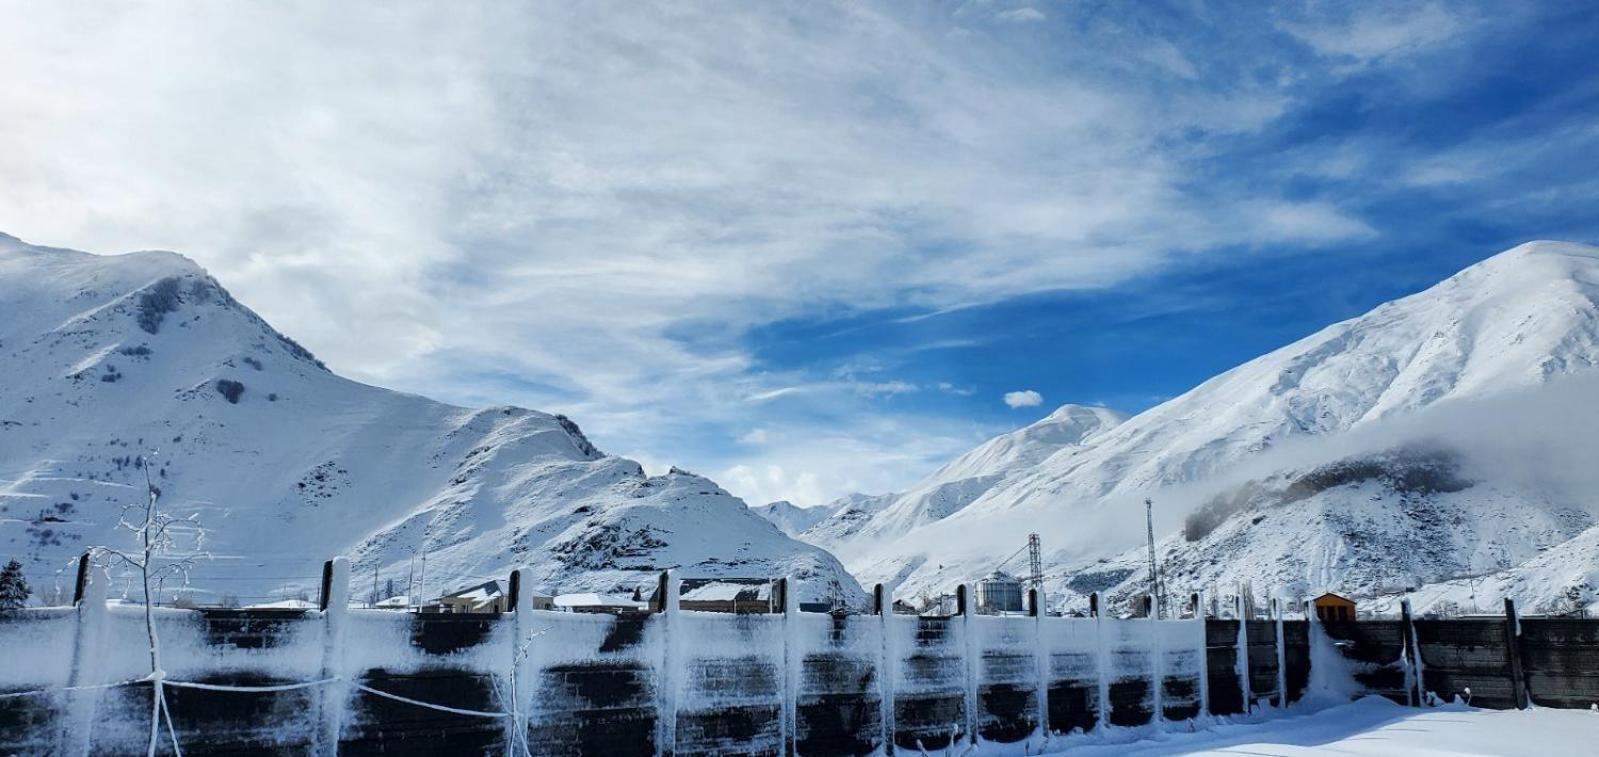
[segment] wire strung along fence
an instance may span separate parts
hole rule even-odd
[[[938,617],[895,614],[891,595],[876,586],[873,614],[801,613],[789,580],[777,580],[771,613],[713,613],[682,610],[677,576],[662,573],[653,612],[586,614],[535,609],[519,572],[511,573],[506,611],[493,614],[402,613],[358,608],[347,563],[327,562],[314,610],[157,609],[164,671],[141,671],[143,608],[107,605],[105,577],[84,570],[71,607],[26,609],[0,619],[0,754],[143,753],[156,690],[164,692],[169,720],[157,750],[165,754],[313,753],[320,754],[672,754],[685,753],[856,754],[907,752],[1033,753],[1078,741],[1124,740],[1168,728],[1190,729],[1214,717],[1292,704],[1312,689],[1312,674],[1353,670],[1367,689],[1419,706],[1469,686],[1478,703],[1581,705],[1590,678],[1570,665],[1599,650],[1593,625],[1544,625],[1516,618],[1468,627],[1428,620],[1321,622],[1285,619],[1279,606],[1260,619],[1206,619],[1200,595],[1189,597],[1190,618],[1168,619],[977,614],[965,587],[957,588],[953,615]],[[1315,666],[1317,654],[1341,655],[1340,665]]]

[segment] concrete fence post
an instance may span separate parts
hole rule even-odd
[[[1164,722],[1164,655],[1163,630],[1160,625],[1159,611],[1155,595],[1145,595],[1146,622],[1150,623],[1151,634],[1150,647],[1151,660],[1150,665],[1152,704],[1151,723],[1160,727]]]
[[[879,583],[874,586],[874,610],[878,618],[880,639],[877,677],[880,700],[880,722],[883,754],[891,757],[894,753],[895,716],[894,701],[895,675],[897,671],[897,661],[892,642],[893,603],[891,594],[883,584]]]
[[[1239,625],[1236,646],[1235,664],[1238,676],[1243,708],[1246,714],[1253,711],[1255,705],[1250,676],[1248,630],[1245,604],[1243,595],[1235,596],[1235,612]]]
[[[972,745],[976,744],[977,736],[976,729],[977,721],[979,656],[976,635],[976,625],[973,621],[974,611],[970,587],[964,583],[957,587],[957,607],[960,619],[965,690],[964,699],[966,741]]]
[[[534,687],[532,657],[533,632],[529,613],[535,609],[532,587],[523,581],[524,570],[519,569],[511,571],[506,599],[506,609],[512,628],[509,665],[510,685],[510,699],[509,706],[511,717],[507,719],[507,746],[512,748],[527,741],[528,712]]]
[[[1100,596],[1097,591],[1090,594],[1090,611],[1095,623],[1095,650],[1098,706],[1097,711],[1097,725],[1101,733],[1108,724],[1111,706],[1110,697],[1110,684],[1107,667],[1108,659]]]
[[[104,575],[93,576],[91,554],[85,554],[80,558],[74,600],[76,608],[76,635],[74,640],[72,664],[69,673],[68,686],[84,686],[102,683],[104,667],[108,580]],[[65,700],[66,708],[56,740],[62,754],[86,757],[90,754],[97,706],[102,689],[67,691]]]
[[[660,757],[670,757],[676,750],[677,703],[680,674],[676,668],[681,662],[677,646],[680,580],[669,570],[661,573],[657,590],[662,633],[661,662],[657,677],[659,681],[656,754]]]
[[[1517,709],[1527,709],[1530,705],[1530,693],[1524,671],[1521,650],[1521,636],[1519,618],[1513,599],[1506,597],[1504,601],[1505,613],[1505,633],[1512,692]]]
[[[797,616],[799,602],[792,577],[786,576],[779,580],[781,601],[780,608],[782,613],[781,626],[783,661],[784,669],[780,725],[785,754],[791,757],[797,753],[797,721],[798,693],[801,683],[803,656],[796,638],[800,628]]]
[[[1048,717],[1048,699],[1050,678],[1048,641],[1045,631],[1045,623],[1046,613],[1042,605],[1043,597],[1041,587],[1035,587],[1029,590],[1028,599],[1028,610],[1033,619],[1036,690],[1035,700],[1036,704],[1037,732],[1046,742],[1049,736]]]
[[[1286,654],[1285,645],[1283,609],[1279,598],[1273,597],[1271,601],[1271,609],[1274,620],[1275,648],[1277,667],[1277,677],[1278,707],[1286,707],[1288,703],[1288,694],[1286,680]]]
[[[349,687],[344,677],[348,674],[343,658],[343,648],[347,627],[350,565],[347,559],[341,556],[324,563],[320,602],[324,623],[322,665],[322,677],[338,679],[320,687],[318,698],[319,727],[316,742],[316,753],[321,757],[332,757],[337,754],[342,726],[342,716],[347,703]]]
[[[1406,598],[1401,600],[1401,624],[1403,659],[1406,669],[1406,694],[1408,706],[1416,707],[1421,705],[1420,691],[1422,684],[1418,665],[1419,650],[1415,649],[1413,623],[1410,600]]]
[[[92,553],[85,552],[79,559],[77,565],[73,601],[74,606],[78,605],[84,600],[92,564]]]
[[[1199,713],[1204,714],[1210,713],[1210,694],[1209,683],[1207,619],[1204,610],[1204,598],[1202,592],[1195,592],[1190,596],[1194,608],[1193,617],[1194,622],[1198,624],[1199,632],[1198,666],[1199,670],[1198,684],[1199,692]]]

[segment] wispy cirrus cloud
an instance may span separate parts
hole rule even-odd
[[[401,2],[378,9],[314,3],[31,5],[0,1],[0,228],[37,242],[103,251],[168,247],[196,257],[246,302],[349,376],[464,403],[513,402],[572,413],[605,447],[707,470],[783,468],[783,476],[737,474],[751,496],[806,500],[916,476],[935,457],[994,427],[960,422],[905,405],[974,394],[966,381],[773,364],[746,336],[765,323],[886,311],[907,319],[1047,292],[1107,287],[1226,251],[1316,249],[1372,237],[1373,226],[1342,198],[1279,192],[1275,185],[1216,180],[1215,158],[1285,117],[1318,81],[1346,74],[1303,54],[1382,61],[1449,42],[1470,26],[1444,5],[1379,16],[1282,12],[1276,23],[1195,25],[1159,3],[1105,15],[1074,6],[968,11],[965,6],[549,3],[510,7]],[[927,353],[969,348],[979,339],[931,341]],[[896,433],[934,440],[909,457]],[[754,427],[771,432],[763,444],[733,444]]]

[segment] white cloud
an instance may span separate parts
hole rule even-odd
[[[725,488],[752,505],[785,499],[803,506],[823,504],[851,492],[882,493],[898,490],[1004,428],[922,417],[905,418],[863,415],[853,425],[814,424],[801,433],[773,434],[767,444],[750,449],[738,462],[722,468],[711,476]]]
[[[769,434],[767,430],[763,428],[757,428],[751,430],[738,439],[742,444],[761,445],[768,443],[769,438]]]
[[[791,473],[779,465],[757,465],[739,464],[723,470],[716,479],[730,492],[742,498],[750,505],[759,505],[781,500],[785,500],[803,506],[809,506],[827,501],[827,497],[819,485],[817,475],[811,472]]]
[[[1321,54],[1366,60],[1377,59],[1411,52],[1451,39],[1467,26],[1466,20],[1435,4],[1415,5],[1385,3],[1364,5],[1358,4],[1328,6],[1337,10],[1350,10],[1349,15],[1341,19],[1283,23],[1283,28],[1308,44]]]
[[[1043,398],[1039,392],[1032,390],[1019,390],[1005,393],[1003,397],[1004,403],[1011,408],[1034,407],[1042,404]]]
[[[825,397],[846,417],[862,416],[872,399],[914,390],[910,382],[846,379],[810,388],[801,377],[762,374],[741,336],[753,327],[788,318],[880,308],[951,309],[1052,289],[1106,286],[1154,270],[1185,254],[1239,242],[1360,234],[1360,224],[1333,209],[1261,227],[1254,198],[1197,193],[1188,135],[1247,132],[1279,114],[1288,97],[1274,87],[1189,85],[1177,93],[1102,74],[1137,33],[1044,40],[1005,24],[951,35],[960,20],[888,6],[549,4],[474,6],[416,3],[383,8],[319,3],[36,5],[0,0],[0,229],[35,242],[98,251],[171,248],[196,258],[253,308],[347,376],[465,403],[513,402],[570,413],[605,447],[682,452],[689,437],[726,439],[791,403]],[[1199,56],[1163,47],[1158,64],[1186,76]]]
[[[996,17],[1003,21],[1019,23],[1038,22],[1045,20],[1045,15],[1035,8],[1025,6],[997,12]]]
[[[1255,204],[1256,242],[1293,242],[1307,244],[1317,244],[1371,237],[1377,233],[1368,224],[1343,212],[1331,204],[1312,202],[1297,203],[1272,201]]]
[[[863,396],[872,397],[884,395],[891,395],[905,394],[919,391],[920,387],[912,383],[897,379],[880,382],[855,382],[851,385],[855,391]]]

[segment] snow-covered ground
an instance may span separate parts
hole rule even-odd
[[[1250,755],[1254,757],[1314,755],[1428,755],[1436,757],[1478,755],[1545,757],[1594,754],[1599,737],[1599,713],[1576,710],[1533,709],[1524,711],[1493,711],[1453,705],[1421,710],[1406,708],[1376,696],[1322,709],[1304,709],[1222,721],[1205,730],[1189,732],[1169,731],[1138,741],[1095,741],[1092,736],[1054,740],[1047,753],[1068,752],[1075,755]]]

